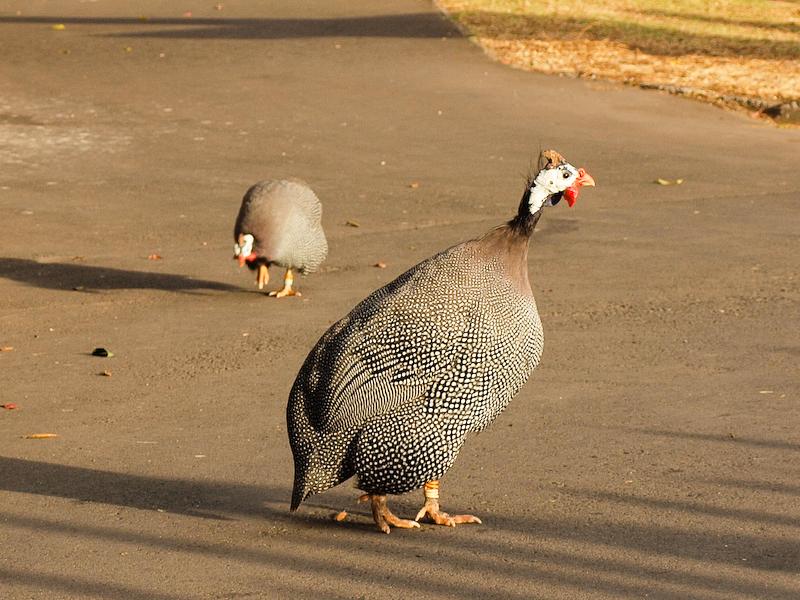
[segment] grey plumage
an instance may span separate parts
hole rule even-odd
[[[544,346],[541,325],[527,275],[527,252],[530,229],[514,227],[512,222],[478,239],[462,243],[428,259],[370,295],[324,334],[303,364],[291,392],[286,414],[295,464],[292,510],[309,494],[321,492],[356,474],[358,487],[371,494],[397,494],[415,489],[444,475],[454,461],[468,433],[485,428],[504,409],[538,363]]]
[[[448,515],[439,508],[439,480],[453,464],[468,434],[485,428],[502,412],[539,363],[543,347],[543,332],[527,274],[528,242],[545,207],[556,205],[563,197],[572,207],[582,185],[594,186],[594,180],[588,173],[569,164],[554,150],[542,152],[543,168],[528,180],[515,218],[481,237],[458,245],[429,258],[370,295],[324,334],[306,359],[291,390],[287,410],[288,433],[296,467],[291,505],[293,511],[309,494],[321,492],[355,475],[358,487],[367,492],[376,526],[386,534],[394,527],[415,528],[422,517],[445,526],[482,522],[473,515]],[[388,508],[385,495],[402,493],[425,486],[425,502],[414,521],[397,518]]]
[[[245,194],[235,225],[234,238],[238,240],[240,234],[251,234],[255,237],[254,251],[269,264],[274,264],[306,273],[315,271],[327,256],[328,247],[321,223],[322,206],[315,193],[302,180],[264,180],[252,186]]]

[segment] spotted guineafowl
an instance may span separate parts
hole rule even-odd
[[[327,256],[328,247],[321,223],[321,203],[315,194],[305,183],[298,180],[261,181],[249,188],[244,197],[236,220],[234,232],[234,257],[241,265],[257,271],[256,283],[261,290],[269,281],[269,266],[273,264],[286,268],[283,289],[268,294],[277,297],[301,295],[291,287],[294,279],[292,270],[297,269],[304,274],[315,271]]]
[[[508,404],[539,362],[544,342],[541,325],[528,278],[527,261],[529,239],[545,207],[565,198],[572,206],[582,185],[595,185],[590,175],[565,162],[555,151],[546,151],[543,156],[541,172],[528,180],[516,218],[476,239],[456,245],[418,264],[362,301],[349,314],[329,328],[306,358],[290,393],[287,410],[288,432],[296,466],[291,509],[295,510],[308,495],[324,491],[352,477],[370,502],[377,527],[388,534],[391,526],[409,528],[426,515],[437,524],[480,523],[473,515],[449,515],[438,508],[439,480],[453,464],[468,434],[486,428]],[[392,514],[386,504],[386,494],[398,494],[425,487],[425,503],[414,521],[401,519]]]

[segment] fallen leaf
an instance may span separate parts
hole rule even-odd
[[[382,262],[378,262],[373,265],[378,268],[384,269],[387,267],[386,263]]]
[[[416,181],[412,182],[407,186],[413,189],[416,189],[420,187],[420,182]]]
[[[102,347],[98,347],[93,350],[91,354],[92,356],[103,357],[109,358],[114,356],[114,354],[106,349]]]
[[[130,46],[126,46],[123,48],[126,53],[131,53],[133,50],[134,49]]]
[[[223,4],[219,3],[214,6],[215,11],[216,10],[219,11],[223,10],[224,6]]]
[[[30,434],[23,437],[26,439],[47,439],[59,437],[58,434],[52,433],[36,433],[34,434]]]
[[[158,254],[154,253],[147,256],[148,260],[162,260],[162,256]]]
[[[111,377],[112,375],[111,371],[107,370],[102,371],[99,375],[107,377]]]
[[[4,347],[0,347],[0,352],[10,352],[14,350],[14,347],[10,346],[2,346]]]
[[[670,181],[662,178],[657,178],[655,181],[656,184],[667,186],[665,185],[669,185],[672,183]]]
[[[11,403],[6,403],[4,404],[0,404],[0,408],[2,408],[8,410],[14,410],[18,408],[17,404]]]
[[[345,520],[346,519],[348,515],[347,511],[342,511],[334,515],[334,520],[338,521],[336,522],[341,522]]]
[[[675,183],[678,185],[682,184],[684,181],[684,179],[680,178],[675,180]]]
[[[345,223],[345,225],[356,228],[360,227],[360,223],[356,221],[352,220],[347,220]]]
[[[51,27],[52,30],[61,31],[66,29],[65,25],[61,23],[57,23],[59,24],[53,24]]]

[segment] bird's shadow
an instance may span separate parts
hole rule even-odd
[[[281,486],[175,479],[100,470],[4,456],[0,456],[0,491],[66,498],[77,501],[98,503],[180,514],[215,520],[234,520],[244,517],[258,517],[281,523],[325,523],[331,519],[320,518],[319,513],[329,516],[336,507],[323,502],[310,504],[314,513],[297,518],[289,513],[290,490]]]
[[[35,287],[58,290],[93,292],[104,290],[127,289],[150,289],[179,292],[201,290],[234,291],[242,289],[226,283],[191,278],[184,275],[128,270],[75,263],[41,263],[34,260],[18,258],[0,257],[0,278],[16,281]]]

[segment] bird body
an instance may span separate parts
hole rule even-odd
[[[372,499],[375,521],[388,534],[390,525],[410,528],[418,523],[395,518],[386,507],[385,494],[399,494],[425,486],[426,505],[416,519],[426,514],[440,525],[481,521],[470,515],[452,517],[438,510],[438,481],[453,464],[468,434],[484,429],[503,411],[539,362],[543,348],[542,327],[528,277],[528,241],[547,201],[555,204],[568,185],[593,182],[554,153],[546,168],[528,181],[516,218],[479,238],[458,244],[416,265],[360,302],[349,314],[331,326],[308,355],[291,389],[287,410],[288,431],[295,462],[295,476],[291,507],[294,511],[309,494],[322,492],[356,475],[357,485]]]
[[[365,299],[351,313],[330,328],[309,355],[292,389],[287,415],[297,462],[293,508],[308,494],[321,492],[355,475],[363,491],[398,494],[422,487],[426,482],[441,477],[453,463],[468,433],[485,428],[506,406],[539,361],[543,346],[542,329],[527,276],[527,240],[500,228],[481,238],[460,244],[422,262]],[[501,257],[492,250],[499,245],[511,250]]]
[[[244,197],[237,217],[234,232],[236,243],[234,251],[235,257],[240,259],[240,264],[246,264],[253,269],[259,269],[263,266],[268,267],[273,264],[286,268],[288,275],[293,268],[305,274],[315,271],[327,256],[328,247],[321,223],[322,206],[316,195],[303,181],[293,180],[269,180],[260,182],[249,188]]]

